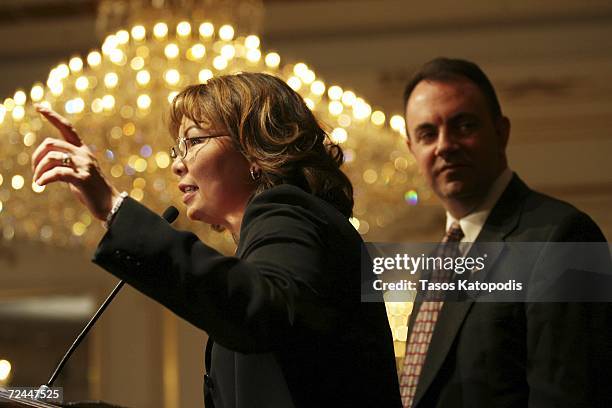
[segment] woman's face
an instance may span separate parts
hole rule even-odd
[[[183,194],[182,199],[187,209],[187,215],[190,219],[212,224],[222,225],[231,230],[239,228],[246,203],[255,189],[255,185],[250,176],[250,165],[242,154],[233,147],[232,140],[225,129],[213,128],[203,128],[184,116],[179,131],[179,138],[184,138],[188,150],[185,158],[177,157],[172,164],[172,171],[179,176],[179,188]]]

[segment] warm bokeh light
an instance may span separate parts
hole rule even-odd
[[[178,36],[182,37],[186,37],[190,35],[191,33],[191,26],[189,22],[185,21],[181,21],[181,22],[177,24],[176,31]]]
[[[381,126],[384,125],[386,119],[385,114],[381,111],[374,111],[371,116],[371,120],[373,124],[377,126]]]
[[[330,87],[329,86],[328,93],[329,98],[335,101],[341,99],[343,95],[343,91],[342,88],[336,85],[334,85]]]
[[[11,372],[12,367],[10,362],[4,359],[3,359],[1,360],[0,361],[0,381],[6,381],[8,378]]]
[[[101,64],[102,59],[101,55],[98,51],[93,51],[88,54],[87,59],[88,65],[92,67],[96,67]]]
[[[74,73],[80,73],[83,67],[83,60],[79,57],[74,57],[70,59],[69,64],[68,63],[70,70]]]
[[[179,72],[175,69],[170,69],[165,72],[164,77],[165,81],[169,84],[171,85],[175,85],[179,83],[181,77]]]
[[[214,32],[214,26],[212,23],[208,22],[203,22],[199,27],[199,34],[204,38],[209,38],[213,36]]]
[[[11,185],[14,190],[20,190],[24,185],[24,181],[25,183],[23,176],[19,175],[14,175],[11,180]]]
[[[36,102],[41,101],[44,96],[44,89],[42,85],[40,84],[35,84],[32,88],[30,92],[30,96],[33,101]]]
[[[85,76],[79,76],[75,82],[75,88],[79,91],[85,91],[89,86],[89,81],[87,77]]]
[[[213,77],[213,73],[211,70],[207,69],[204,69],[199,72],[198,77],[200,83],[204,83],[208,81],[209,79]]]
[[[258,48],[260,45],[260,40],[258,36],[254,35],[250,35],[246,37],[245,42],[245,46],[252,49],[254,48]]]
[[[139,41],[143,40],[145,38],[146,34],[146,30],[144,26],[140,25],[135,25],[131,30],[131,34],[133,39]]]
[[[104,77],[104,83],[107,88],[111,89],[116,87],[118,83],[119,79],[118,75],[114,72],[108,72]]]
[[[147,70],[143,70],[138,72],[136,76],[136,80],[138,84],[143,86],[148,84],[150,80],[150,74]]]
[[[154,36],[158,39],[162,39],[167,35],[168,31],[168,27],[165,23],[161,22],[155,24],[153,28],[153,32]]]
[[[233,39],[234,35],[234,28],[230,25],[226,24],[226,25],[221,26],[219,30],[219,38],[225,41],[229,41]]]
[[[280,62],[280,55],[274,52],[271,52],[266,55],[265,59],[265,63],[268,67],[273,68],[275,68],[279,66]]]
[[[164,53],[167,58],[172,59],[176,58],[179,54],[180,51],[178,45],[174,43],[167,44],[164,50]]]
[[[15,92],[13,99],[16,105],[24,105],[27,99],[27,97],[24,91],[20,90],[19,90]]]
[[[137,101],[137,105],[139,109],[147,109],[150,107],[151,103],[151,99],[148,94],[143,94],[138,96]]]

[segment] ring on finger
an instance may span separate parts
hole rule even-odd
[[[61,162],[62,165],[68,167],[72,167],[73,162],[71,158],[68,154],[64,152],[62,155]]]

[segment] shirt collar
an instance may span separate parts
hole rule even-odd
[[[464,234],[464,238],[460,242],[474,242],[477,238],[493,208],[510,182],[513,172],[507,167],[493,183],[482,204],[469,214],[457,221],[450,213],[446,212],[446,230],[448,230],[453,223],[458,221]]]

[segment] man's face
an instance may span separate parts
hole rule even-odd
[[[407,103],[406,116],[406,127],[408,134],[408,146],[416,160],[420,171],[426,178],[434,192],[443,200],[465,200],[469,202],[484,198],[492,183],[506,166],[505,149],[509,132],[509,120],[504,117],[494,120],[484,95],[477,86],[468,80],[459,78],[451,81],[421,81],[414,89]]]

